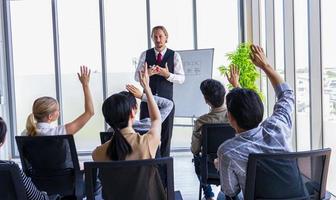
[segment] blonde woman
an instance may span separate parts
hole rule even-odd
[[[59,135],[74,134],[78,132],[89,120],[94,114],[94,110],[92,100],[92,98],[89,86],[90,75],[91,71],[85,66],[80,66],[80,73],[77,72],[78,78],[82,85],[84,96],[84,112],[73,121],[64,125],[54,126],[51,123],[57,120],[59,116],[59,105],[56,99],[49,97],[40,97],[34,101],[32,109],[32,113],[28,116],[26,124],[26,130],[23,131],[22,135],[35,136],[42,136]]]

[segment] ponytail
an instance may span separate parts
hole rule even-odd
[[[27,135],[30,136],[36,136],[37,134],[38,128],[37,130],[36,122],[44,122],[46,117],[54,112],[59,108],[57,100],[51,97],[46,96],[38,98],[34,102],[32,108],[32,112],[28,117],[26,123],[26,127]]]
[[[129,117],[132,111],[133,107],[129,101],[129,97],[124,94],[117,93],[107,98],[103,103],[102,110],[106,123],[110,125],[114,130],[114,134],[107,149],[106,155],[112,160],[125,160],[126,156],[132,153],[132,148],[126,139],[119,130],[128,127]]]
[[[132,153],[132,148],[128,142],[122,134],[118,128],[113,128],[114,130],[114,134],[108,147],[106,152],[108,157],[112,160],[125,160],[126,156],[131,153]]]
[[[37,134],[37,129],[33,113],[31,113],[28,117],[26,123],[26,127],[27,135],[30,136],[36,136]]]

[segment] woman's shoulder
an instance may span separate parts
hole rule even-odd
[[[107,156],[106,155],[107,149],[109,145],[111,140],[110,140],[105,143],[96,147],[94,151],[92,153],[92,157],[94,161],[99,161],[106,160]]]

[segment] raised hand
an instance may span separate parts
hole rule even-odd
[[[142,70],[139,72],[140,82],[141,86],[145,89],[149,88],[149,76],[148,72],[147,63],[145,63]]]
[[[225,74],[227,78],[227,79],[232,86],[236,88],[236,87],[240,87],[239,80],[239,70],[237,66],[232,64],[231,66],[230,64],[230,72],[228,75],[227,71]]]
[[[251,59],[254,64],[259,67],[263,69],[264,68],[269,65],[266,57],[263,50],[260,46],[256,45],[251,45],[251,50],[252,52],[250,56],[251,56]]]
[[[89,81],[90,81],[90,77],[91,71],[87,66],[82,65],[81,67],[80,65],[80,73],[77,73],[78,77],[78,78],[83,86],[88,85]]]
[[[136,97],[136,98],[141,99],[143,94],[143,93],[140,89],[135,86],[131,84],[127,84],[126,87],[126,89]]]

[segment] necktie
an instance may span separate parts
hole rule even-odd
[[[162,54],[159,52],[157,56],[157,61],[156,59],[157,64],[161,64],[162,60]]]

